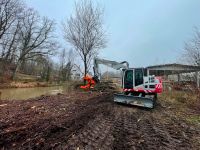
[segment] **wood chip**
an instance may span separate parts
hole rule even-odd
[[[1,104],[0,107],[8,106],[7,105],[7,104]]]

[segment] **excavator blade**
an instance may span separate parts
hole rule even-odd
[[[146,97],[135,96],[129,95],[125,95],[121,93],[117,93],[115,94],[114,95],[114,102],[123,103],[132,105],[139,106],[147,108],[153,108],[154,106],[154,98]]]

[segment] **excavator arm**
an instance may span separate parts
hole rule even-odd
[[[99,79],[100,79],[99,66],[99,64],[102,64],[110,67],[117,70],[124,69],[128,69],[129,67],[129,63],[126,61],[120,62],[112,61],[104,59],[94,58],[94,65],[93,69],[94,73],[94,77],[95,77]]]
[[[89,89],[94,87],[96,83],[98,83],[100,79],[99,64],[102,64],[110,67],[117,70],[124,69],[128,69],[129,67],[129,63],[125,61],[119,63],[119,62],[107,60],[105,59],[94,58],[94,67],[93,65],[94,76],[92,77],[88,75],[86,75],[83,79],[87,81],[87,84],[80,87],[80,88],[85,89]]]

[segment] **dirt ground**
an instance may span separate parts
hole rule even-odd
[[[75,149],[77,150],[88,149],[86,150],[103,149],[107,150],[112,149],[121,150],[132,149],[130,150],[139,149],[193,149],[195,150],[200,149],[200,126],[187,122],[184,118],[178,117],[173,112],[177,109],[173,109],[165,103],[159,101],[157,107],[152,110],[117,104],[113,102],[112,94],[107,93],[91,92],[84,93],[82,92],[67,94],[68,95],[46,96],[25,101],[0,101],[0,149]]]

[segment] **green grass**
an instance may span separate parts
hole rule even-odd
[[[196,115],[188,117],[187,116],[186,120],[191,123],[195,124],[199,124],[200,126],[200,115]]]

